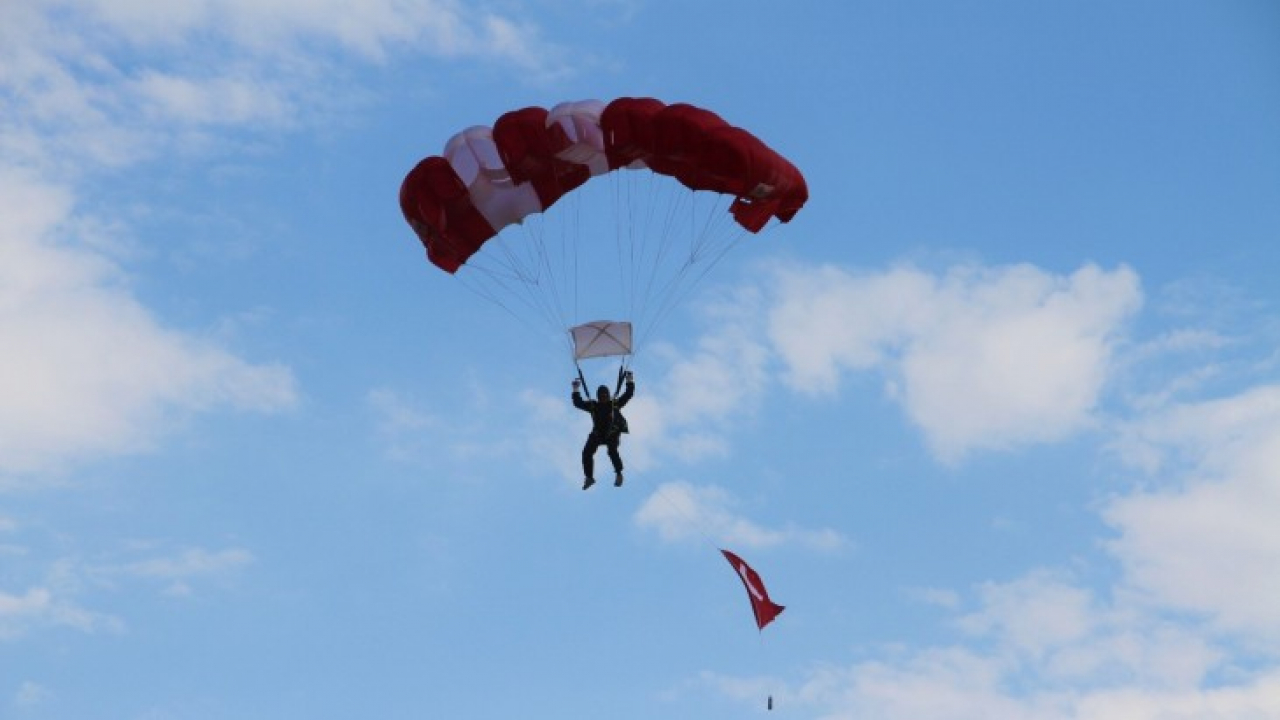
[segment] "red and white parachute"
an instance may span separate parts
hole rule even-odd
[[[529,107],[506,112],[490,126],[469,127],[446,141],[442,154],[427,157],[408,173],[401,188],[399,205],[433,263],[519,316],[514,305],[530,308],[563,338],[566,328],[606,315],[601,300],[617,301],[607,312],[635,323],[642,336],[745,234],[759,232],[772,217],[787,223],[808,200],[806,181],[794,165],[747,131],[729,124],[713,112],[687,104],[667,104],[651,98],[621,98],[607,103],[595,100],[564,102],[549,109]],[[587,182],[596,177],[611,177],[608,190],[573,203],[602,181]],[[612,256],[612,263],[592,256]]]

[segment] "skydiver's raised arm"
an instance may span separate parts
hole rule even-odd
[[[588,402],[584,401],[580,393],[580,382],[578,379],[574,379],[572,385],[573,389],[571,398],[574,406],[579,409],[588,412],[592,412],[592,406]]]
[[[615,401],[615,406],[620,408],[626,405],[634,394],[635,388],[635,382],[632,374],[629,370],[626,375],[625,390]]]

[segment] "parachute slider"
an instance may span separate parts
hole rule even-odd
[[[630,322],[596,321],[576,326],[569,329],[574,344],[574,360],[590,358],[629,355],[632,351],[632,327]]]

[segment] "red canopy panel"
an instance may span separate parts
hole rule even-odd
[[[406,177],[401,187],[400,200],[402,212],[424,246],[431,262],[447,272],[454,274],[496,231],[473,205],[468,190],[446,159],[434,155],[421,161]]]
[[[650,98],[620,98],[609,103],[601,114],[600,124],[605,137],[605,148],[610,167],[614,169],[624,167],[638,160],[643,160],[653,154],[655,146],[654,129],[654,117],[667,106],[660,101]]]
[[[555,132],[547,126],[547,110],[540,107],[530,107],[504,114],[493,125],[493,138],[513,182],[520,183],[527,182],[532,184],[544,209],[551,207],[562,196],[586,182],[590,177],[590,170],[585,166],[556,158],[556,154],[567,146],[562,131],[553,125]]]

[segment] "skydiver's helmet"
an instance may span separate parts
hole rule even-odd
[[[610,398],[610,393],[608,387],[604,385],[600,385],[597,389],[597,400],[601,402],[607,402]]]

